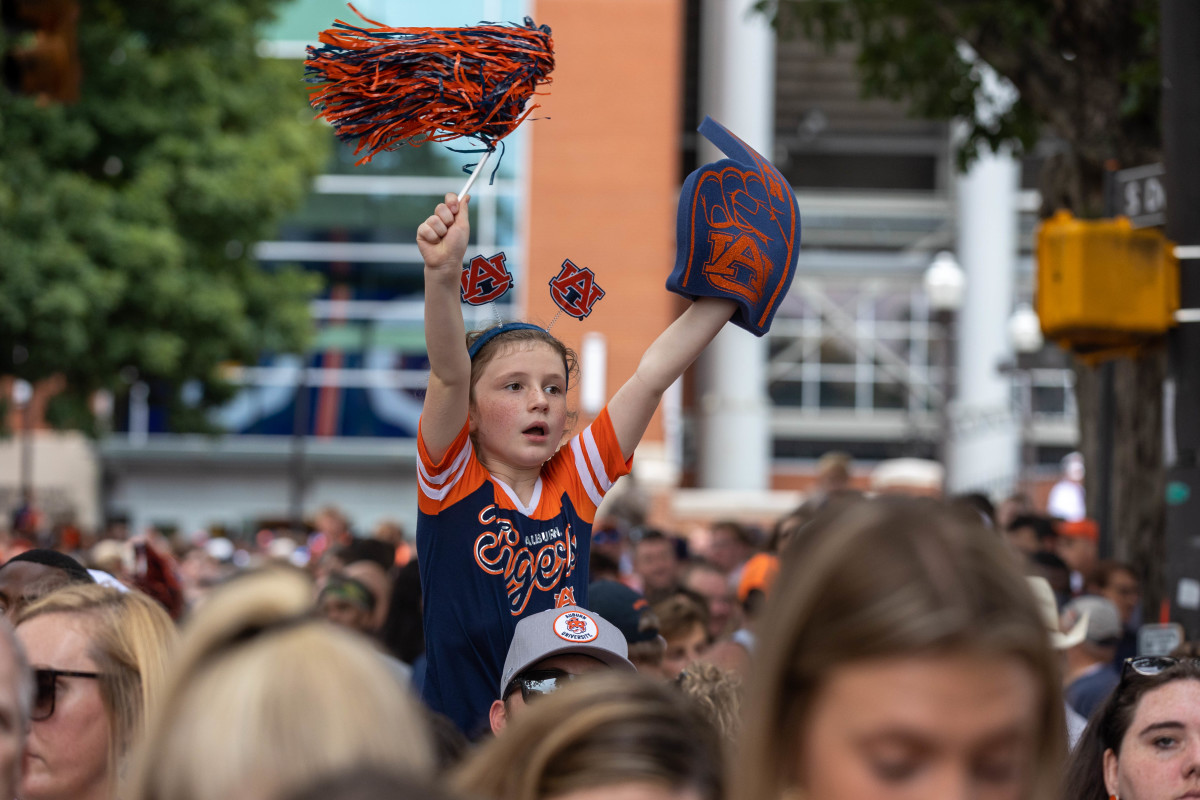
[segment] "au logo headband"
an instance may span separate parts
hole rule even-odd
[[[473,360],[479,351],[492,339],[502,334],[518,330],[533,330],[548,334],[548,330],[534,324],[518,322],[510,322],[489,329],[477,338],[468,349],[469,357]]]

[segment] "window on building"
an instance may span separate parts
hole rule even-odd
[[[804,458],[831,440],[873,442],[874,452],[892,455],[932,452],[942,394],[942,332],[930,316],[919,272],[896,270],[890,274],[798,276],[773,323],[769,338],[768,390],[774,408],[773,419],[776,458]],[[1064,353],[1049,345],[1029,373],[1014,381],[1012,415],[1020,414],[1023,403],[1032,402],[1032,420],[1039,425],[1049,424],[1065,431],[1074,425],[1073,376]]]

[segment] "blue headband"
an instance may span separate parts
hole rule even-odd
[[[509,322],[486,331],[473,342],[468,349],[469,357],[473,360],[481,348],[492,339],[501,334],[518,330],[533,330],[549,335],[548,331],[534,324],[521,322]]]

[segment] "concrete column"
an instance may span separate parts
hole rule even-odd
[[[946,485],[953,492],[973,490],[1006,491],[1017,478],[1019,467],[1020,428],[1018,420],[1010,414],[1011,378],[997,372],[997,364],[1012,357],[1006,325],[1014,307],[1015,272],[1018,253],[1018,215],[1016,204],[1019,181],[1019,163],[1008,153],[986,153],[957,181],[958,225],[957,256],[967,278],[964,305],[958,319],[957,396],[953,406],[954,423]]]
[[[735,326],[727,326],[703,354],[699,368],[699,484],[705,488],[768,490],[771,464],[770,407],[766,391],[767,342]],[[765,156],[773,158],[775,36],[764,15],[752,12],[754,0],[704,0],[701,18],[701,116],[712,116]],[[704,139],[700,151],[701,164],[724,157]]]

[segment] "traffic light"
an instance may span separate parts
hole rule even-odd
[[[1174,313],[1180,305],[1179,266],[1172,243],[1157,228],[1134,229],[1127,218],[1081,221],[1062,209],[1040,226],[1037,236],[1037,310],[1045,336],[1076,352],[1097,354],[1138,345],[1163,334],[1175,324]]]
[[[81,72],[75,33],[80,9],[76,0],[0,0],[0,15],[3,21],[3,75],[6,88],[16,93],[35,96],[41,101],[70,103],[78,101]]]

